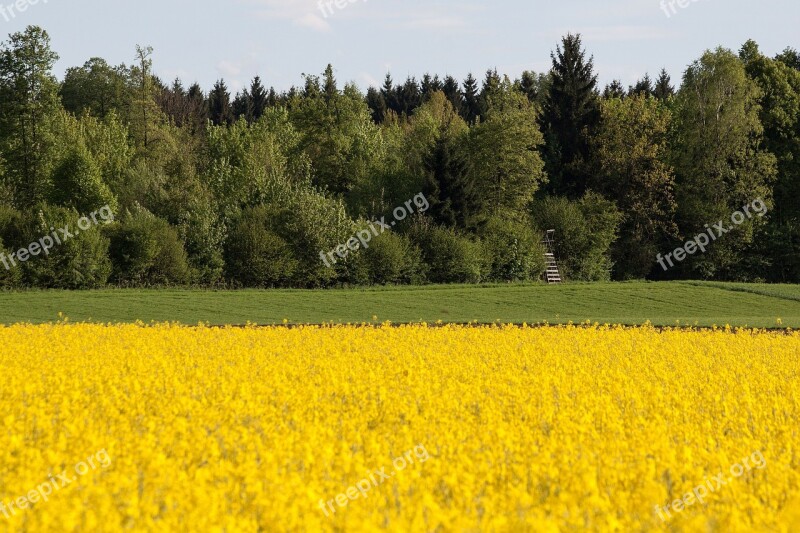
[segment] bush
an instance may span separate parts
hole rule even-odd
[[[276,213],[263,205],[245,210],[230,232],[225,252],[226,266],[226,275],[233,283],[248,287],[264,287],[289,286],[297,268],[297,262],[289,244],[273,230],[272,224],[277,217]]]
[[[541,234],[534,230],[531,223],[520,222],[493,217],[487,221],[481,231],[481,237],[486,255],[486,262],[490,268],[488,278],[492,281],[524,281],[539,280],[546,269],[545,256],[545,249],[541,242]]]
[[[116,200],[108,187],[103,181],[100,169],[86,149],[80,147],[73,149],[63,162],[53,171],[51,198],[53,204],[76,209],[82,214],[86,214],[108,204],[113,210],[117,207]]]
[[[68,226],[73,233],[81,215],[74,209],[50,206],[44,203],[27,222],[24,243],[37,242],[45,236],[57,234],[61,243],[56,243],[48,253],[32,257],[22,264],[23,279],[26,284],[40,288],[75,289],[90,289],[99,288],[105,285],[111,272],[111,263],[108,256],[109,240],[103,236],[99,227],[92,227],[68,239],[57,230]]]
[[[478,283],[482,281],[487,270],[487,266],[484,260],[480,243],[475,242],[451,229],[433,226],[427,218],[418,218],[412,226],[409,233],[412,241],[420,247],[425,265],[425,272],[427,280],[433,283]]]
[[[106,232],[110,239],[110,247],[109,252],[113,266],[112,280],[116,283],[127,286],[134,285],[140,286],[182,284],[188,281],[189,270],[186,253],[175,229],[164,220],[159,218],[142,208],[134,208],[134,214],[128,213],[123,221],[109,228]]]
[[[392,284],[408,284],[419,283],[421,279],[422,261],[421,251],[404,236],[388,232],[376,237],[369,243],[369,247],[361,252],[368,269],[369,279],[372,283],[381,285]]]
[[[20,286],[22,278],[20,268],[17,266],[12,266],[9,260],[6,256],[14,251],[4,246],[2,238],[0,238],[0,253],[3,260],[0,264],[0,289],[12,289]]]
[[[578,281],[600,281],[609,280],[613,264],[610,258],[610,248],[616,238],[619,225],[621,221],[621,214],[613,203],[594,193],[588,193],[579,201],[573,202],[561,197],[548,197],[532,203],[532,216],[535,223],[542,231],[555,229],[555,252],[563,278]]]

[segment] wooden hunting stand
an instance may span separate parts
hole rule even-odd
[[[559,269],[556,260],[554,250],[554,236],[555,230],[552,229],[547,231],[543,240],[542,243],[545,247],[545,252],[546,270],[544,275],[545,281],[549,284],[560,284],[562,281]]]

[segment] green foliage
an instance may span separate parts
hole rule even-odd
[[[280,215],[263,205],[245,209],[231,230],[225,253],[227,278],[236,284],[246,287],[258,287],[263,288],[289,286],[294,276],[298,263],[293,254],[292,247],[276,233],[273,225]]]
[[[534,281],[540,279],[546,268],[545,259],[545,248],[541,243],[542,235],[532,227],[531,223],[525,219],[518,221],[512,218],[495,218],[490,219],[481,231],[481,237],[490,267],[488,280],[500,282],[505,281]]]
[[[237,217],[241,209],[269,202],[284,204],[293,187],[307,187],[310,179],[310,161],[301,151],[301,136],[290,122],[288,113],[283,109],[270,109],[260,120],[250,126],[245,120],[240,120],[228,127],[214,125],[208,129],[208,178],[213,192],[219,201],[224,219],[229,220]]]
[[[50,202],[54,205],[72,208],[83,214],[87,214],[106,205],[110,206],[112,210],[116,210],[116,200],[110,190],[103,182],[100,169],[89,152],[83,146],[76,146],[61,164],[55,169],[52,179],[52,190],[50,196]]]
[[[720,48],[707,52],[687,69],[682,86],[675,99],[676,113],[675,141],[672,146],[672,162],[676,171],[678,225],[683,236],[692,236],[704,230],[705,225],[728,218],[731,213],[758,198],[763,198],[771,208],[771,186],[776,174],[776,157],[762,148],[763,127],[759,119],[761,91],[756,83],[747,77],[742,61],[729,50]],[[739,227],[735,238],[720,239],[706,254],[694,256],[682,265],[687,275],[699,275],[706,278],[718,275],[725,277],[735,269],[753,239],[754,232],[763,219],[750,219]]]
[[[105,242],[100,231],[87,232],[49,257],[26,263],[0,286],[86,287],[103,285],[113,257],[114,281],[123,285],[177,284],[303,287],[433,282],[517,281],[537,278],[542,268],[540,231],[554,228],[563,271],[572,280],[629,279],[659,276],[796,281],[797,229],[800,219],[800,72],[797,52],[789,48],[770,60],[749,40],[737,56],[724,48],[707,52],[687,69],[677,94],[663,68],[655,83],[646,75],[628,92],[616,81],[600,100],[593,61],[577,35],[566,35],[551,56],[553,66],[546,75],[527,71],[515,82],[493,69],[480,82],[470,74],[463,82],[428,74],[396,84],[388,74],[383,88],[371,88],[365,96],[352,84],[339,85],[330,64],[321,76],[305,76],[303,86],[277,95],[257,78],[233,100],[223,79],[207,95],[197,83],[186,90],[179,78],[167,86],[153,74],[152,48],[137,46],[134,65],[114,67],[99,57],[68,71],[60,88],[51,71],[56,59],[46,32],[32,25],[0,46],[0,247],[24,246],[38,230],[37,210],[58,221],[108,205],[116,211],[134,213],[106,232],[113,238],[111,256],[100,257]],[[752,218],[707,250],[663,275],[653,258],[759,197],[766,202],[770,216]],[[413,218],[329,267],[319,257],[351,238],[369,220],[386,216],[422,191],[431,205],[422,219]]]
[[[415,245],[405,236],[394,233],[386,232],[375,238],[369,243],[369,247],[361,252],[367,267],[369,279],[372,283],[380,285],[399,284],[415,284],[421,282],[421,274],[423,269],[421,252],[419,248]]]
[[[322,86],[317,76],[306,76],[306,93],[304,98],[297,97],[291,105],[292,122],[302,134],[302,149],[311,161],[314,169],[314,185],[333,194],[342,194],[352,190],[355,184],[362,181],[379,165],[381,153],[381,141],[378,128],[374,123],[365,101],[354,85],[346,85],[343,91],[338,91],[330,64],[325,72]]]
[[[610,279],[611,270],[613,265],[610,254],[610,249],[617,236],[618,227],[623,216],[613,203],[594,193],[587,193],[580,201],[572,201],[562,197],[547,197],[534,203],[531,209],[533,220],[542,231],[555,229],[555,255],[562,272],[562,277],[574,281],[601,281]]]
[[[428,282],[435,283],[477,283],[484,280],[488,266],[483,255],[483,250],[480,243],[458,233],[451,228],[445,228],[433,225],[430,221],[424,218],[419,218],[412,226],[409,231],[409,235],[412,241],[420,247],[425,265],[425,275]]]
[[[502,212],[523,213],[541,184],[547,181],[542,160],[538,151],[544,140],[537,126],[537,111],[524,95],[511,90],[507,78],[493,98],[485,119],[471,129],[468,142],[468,155],[471,169],[470,176],[476,190],[476,195],[480,197],[488,214],[496,215]]]
[[[189,270],[186,253],[175,229],[164,220],[155,216],[144,209],[140,208],[126,214],[121,221],[108,228],[106,232],[110,240],[109,255],[113,264],[112,281],[124,286],[171,285],[185,283],[189,278]]]
[[[101,58],[92,58],[81,67],[68,68],[59,92],[64,108],[76,116],[80,116],[87,112],[94,117],[105,118],[111,113],[121,114],[125,112],[127,103],[133,99],[126,81],[126,73],[123,67],[114,68]]]
[[[593,151],[598,172],[591,185],[593,189],[614,201],[624,215],[619,238],[613,247],[614,274],[617,279],[644,279],[654,267],[654,258],[678,232],[673,220],[676,207],[674,199],[674,175],[666,160],[668,156],[667,136],[671,117],[669,110],[657,99],[637,95],[623,99],[603,100],[601,108],[602,120],[598,133],[593,139]]]
[[[562,38],[562,43],[551,56],[552,63],[549,88],[541,120],[546,144],[544,152],[550,183],[550,192],[578,198],[584,193],[591,172],[588,166],[590,158],[590,137],[599,120],[599,101],[597,91],[597,76],[594,72],[593,58],[586,59],[580,35],[569,34]]]
[[[27,285],[42,288],[69,289],[90,289],[99,288],[105,285],[111,272],[111,262],[109,258],[109,240],[103,235],[99,227],[93,226],[70,238],[61,232],[60,228],[68,227],[71,233],[75,232],[81,215],[74,209],[52,206],[42,203],[27,221],[23,247],[56,233],[55,244],[48,254],[42,254],[28,259],[22,266],[24,280]]]
[[[0,132],[0,150],[6,162],[6,170],[13,193],[15,205],[19,207],[29,207],[44,199],[47,193],[47,171],[51,140],[44,132],[48,120],[58,109],[57,83],[50,71],[59,56],[50,49],[50,36],[39,27],[30,26],[23,32],[12,34],[9,40],[0,45]]]

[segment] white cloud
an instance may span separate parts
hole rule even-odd
[[[590,41],[599,42],[644,41],[665,39],[670,36],[669,32],[662,28],[652,26],[638,25],[628,25],[624,26],[606,26],[580,27],[569,29],[563,29],[553,33],[558,34],[559,38],[568,33],[580,33],[584,44]]]
[[[234,62],[227,60],[223,60],[218,63],[216,67],[221,74],[226,77],[236,77],[241,73],[242,69],[240,65]]]

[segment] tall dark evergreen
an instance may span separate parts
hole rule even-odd
[[[653,84],[649,74],[646,73],[644,77],[638,81],[635,85],[629,88],[629,96],[636,96],[638,95],[648,97],[654,94]]]
[[[398,104],[397,95],[390,73],[387,73],[381,90],[381,94],[388,110],[394,111],[396,113],[400,113],[400,108]]]
[[[228,124],[232,123],[233,119],[233,113],[230,100],[230,94],[224,81],[220,79],[215,84],[208,98],[209,118],[215,125]]]
[[[245,89],[238,93],[233,102],[232,107],[232,111],[234,119],[245,118],[248,123],[253,122],[252,101],[249,92]]]
[[[551,53],[551,83],[542,118],[546,145],[545,152],[545,164],[550,177],[550,188],[552,192],[578,198],[584,194],[589,174],[590,147],[589,140],[599,121],[599,99],[597,91],[597,77],[593,69],[593,58],[586,59],[580,35],[567,34],[555,53]]]
[[[425,102],[430,98],[432,94],[443,89],[443,85],[438,76],[438,75],[431,76],[430,74],[426,73],[423,77],[421,83],[421,87],[422,97]]]
[[[409,77],[406,81],[400,88],[398,92],[399,111],[407,116],[411,116],[416,108],[422,104],[422,95],[419,85],[414,77]]]
[[[662,68],[659,77],[656,82],[654,87],[653,94],[656,98],[664,102],[674,95],[674,88],[671,84],[671,79],[666,70]]]
[[[260,77],[256,76],[251,83],[249,94],[250,94],[252,114],[252,120],[258,120],[263,115],[269,104],[268,101],[268,94],[261,81]]]
[[[626,92],[620,80],[614,80],[604,88],[603,97],[606,100],[614,98],[623,98],[626,96]]]
[[[462,115],[462,111],[464,104],[463,97],[461,93],[458,81],[452,76],[448,75],[445,78],[442,88],[442,90],[456,112]]]
[[[486,72],[479,99],[479,113],[481,117],[485,117],[491,108],[493,101],[496,101],[501,92],[501,86],[502,80],[496,69],[491,69]]]
[[[462,92],[464,103],[462,116],[469,124],[474,124],[477,118],[480,114],[480,110],[478,88],[478,82],[470,72],[463,83],[463,94]]]
[[[385,100],[381,92],[371,86],[367,91],[366,100],[370,110],[373,121],[377,124],[382,123],[387,113],[387,108]]]
[[[437,223],[451,227],[468,228],[474,221],[475,216],[481,210],[478,196],[468,180],[467,165],[463,158],[456,153],[448,136],[443,134],[439,136],[432,151],[425,159],[424,163],[426,174],[426,179],[423,191],[430,204],[429,214]]]

